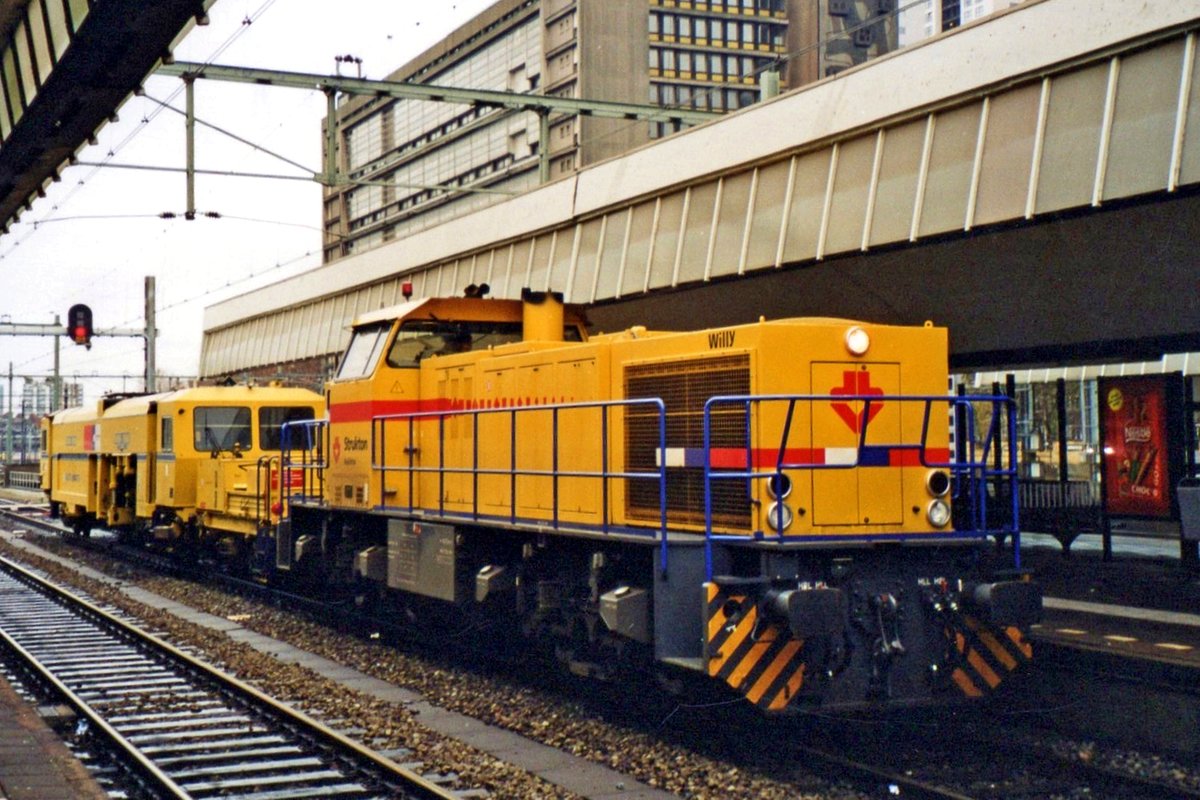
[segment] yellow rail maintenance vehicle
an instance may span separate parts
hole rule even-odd
[[[198,555],[202,547],[216,554],[248,561],[258,531],[278,520],[285,492],[281,492],[280,450],[283,423],[316,419],[324,415],[324,398],[310,390],[272,386],[197,387],[156,394],[108,397],[87,409],[67,409],[52,416],[46,426],[49,485],[44,485],[54,511],[84,535],[96,526],[112,530],[127,540],[155,544]]]
[[[550,293],[525,292],[521,301],[485,299],[472,289],[465,298],[417,300],[358,319],[337,375],[327,386],[328,421],[288,426],[283,468],[295,490],[276,536],[276,568],[347,588],[421,622],[461,613],[502,644],[520,634],[547,643],[574,672],[604,677],[626,668],[685,669],[718,680],[764,710],[872,707],[940,702],[989,694],[1032,656],[1025,632],[1041,613],[1041,591],[1015,563],[992,573],[980,568],[989,535],[1016,535],[1014,496],[1015,469],[993,464],[1014,423],[1009,399],[949,396],[947,332],[934,326],[889,326],[835,319],[788,319],[691,332],[653,332],[640,327],[588,337],[583,312]]]
[[[41,420],[42,445],[40,460],[41,486],[50,501],[52,516],[59,516],[71,523],[76,533],[83,533],[95,523],[99,488],[100,457],[98,444],[99,420],[106,406],[114,400],[103,400],[88,406],[65,409]]]

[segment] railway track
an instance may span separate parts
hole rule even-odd
[[[782,737],[791,742],[803,741],[820,745],[792,746],[796,755],[787,761],[841,785],[852,784],[871,796],[895,796],[949,800],[979,800],[1003,797],[1101,797],[1126,800],[1183,798],[1200,800],[1200,790],[1161,779],[1074,758],[1051,745],[1056,737],[1041,730],[1015,733],[1023,725],[984,716],[969,724],[958,718],[938,720],[936,733],[931,729],[904,732],[904,726],[885,726],[890,736],[884,741],[864,741],[852,724],[846,732],[833,735],[828,724],[820,728]],[[764,721],[739,719],[728,726],[737,728],[754,738],[755,732],[778,739],[779,727],[767,732]],[[22,524],[33,529],[53,524],[23,517]],[[797,778],[796,786],[810,785],[811,781]]]
[[[239,797],[249,800],[284,800],[288,798],[401,798],[405,800],[451,800],[465,796],[387,759],[143,631],[115,615],[47,581],[7,559],[0,559],[0,643],[17,662],[16,671],[77,713],[80,727],[118,757],[132,796],[176,798]]]

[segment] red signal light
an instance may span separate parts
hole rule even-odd
[[[90,349],[90,340],[94,334],[91,308],[86,305],[82,304],[75,304],[68,310],[66,334],[74,343],[81,344]]]

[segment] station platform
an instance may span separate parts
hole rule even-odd
[[[0,800],[102,800],[109,797],[37,712],[15,692],[10,684],[0,676]]]
[[[1097,538],[1094,548],[1081,540],[1066,556],[1052,537],[1022,534],[1022,567],[1031,570],[1045,593],[1043,622],[1034,629],[1032,638],[1122,656],[1200,669],[1200,574],[1186,569],[1180,563],[1178,541],[1137,539],[1115,540],[1113,560],[1104,562]]]

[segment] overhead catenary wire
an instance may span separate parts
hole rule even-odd
[[[30,237],[35,235],[52,216],[73,199],[78,193],[102,167],[94,167],[75,183],[58,202],[53,205],[41,219],[33,221],[25,233],[15,238],[6,250],[0,253],[0,260],[3,260]],[[252,23],[256,21],[274,5],[277,0],[265,0],[255,11],[245,17],[234,31],[206,58],[204,63],[211,63],[221,56],[237,39],[244,35]],[[141,133],[163,111],[161,106],[144,116],[138,124],[122,139],[115,145],[109,149],[103,161],[110,161]],[[21,366],[50,358],[53,354],[50,350],[46,350],[20,363]],[[167,99],[167,104],[184,91],[181,84]],[[159,215],[129,215],[154,217]]]
[[[206,58],[204,63],[211,64],[248,30],[249,26],[273,6],[276,0],[265,0],[258,9],[246,18],[233,33]],[[103,161],[109,161],[140,134],[163,110],[159,107],[148,114],[122,139],[108,151]],[[59,202],[51,207],[50,214],[58,210],[61,205],[68,203],[97,172],[101,167],[94,167],[84,177],[78,180],[75,184]],[[23,236],[18,238],[7,250],[0,254],[1,261],[19,244],[37,231],[36,224]],[[168,103],[183,92],[183,86],[179,85],[168,98]],[[40,221],[44,221],[48,218],[44,216]]]

